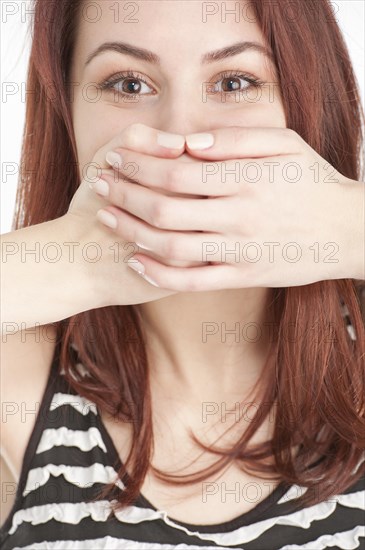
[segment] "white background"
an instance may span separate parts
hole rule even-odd
[[[17,168],[19,164],[22,133],[24,123],[25,107],[23,95],[19,92],[5,99],[2,95],[1,102],[1,141],[0,148],[2,173],[1,186],[0,234],[5,233],[11,230],[18,179]],[[20,90],[26,81],[27,68],[29,53],[30,35],[29,26],[30,16],[21,16],[21,5],[26,3],[20,0],[9,2],[2,0],[0,4],[2,13],[1,22],[1,71],[2,93],[5,83],[12,82]],[[333,0],[332,5],[348,46],[362,94],[362,103],[365,104],[365,77],[364,73],[365,65],[365,0]],[[9,4],[13,5],[15,9],[19,8],[17,14],[5,18],[5,8],[9,11]],[[13,163],[14,175],[8,175],[9,167],[9,163]]]

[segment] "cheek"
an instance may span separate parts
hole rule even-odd
[[[113,108],[101,101],[93,103],[85,101],[85,99],[81,97],[75,97],[75,102],[72,109],[73,125],[78,157],[80,178],[85,168],[93,159],[98,150],[104,146],[122,132],[124,128],[133,123],[138,121],[136,113],[128,112]]]
[[[96,152],[102,146],[102,140],[103,128],[101,128],[96,124],[91,104],[87,104],[83,99],[75,98],[75,103],[73,111],[73,125],[77,150],[80,176],[82,179],[82,173],[86,165],[91,162]]]
[[[238,126],[261,127],[271,127],[286,128],[286,119],[284,109],[282,103],[276,100],[271,103],[267,102],[252,102],[243,104],[229,112],[229,111],[217,113],[217,119],[214,123],[218,126]]]
[[[267,103],[263,105],[256,104],[252,105],[250,109],[246,109],[248,110],[244,119],[247,125],[251,126],[266,127],[273,127],[286,128],[286,120],[284,110],[282,104],[277,101],[272,103]]]

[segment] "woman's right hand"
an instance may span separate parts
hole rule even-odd
[[[98,261],[86,263],[87,277],[91,279],[100,306],[138,304],[162,298],[176,293],[176,291],[167,290],[152,285],[128,267],[127,262],[139,249],[136,243],[123,239],[123,228],[118,228],[118,235],[99,221],[96,216],[98,210],[113,203],[107,198],[99,195],[91,188],[90,183],[99,177],[102,171],[113,176],[117,183],[118,175],[106,161],[106,153],[120,147],[133,150],[137,152],[157,157],[173,159],[182,155],[185,148],[184,138],[181,139],[181,146],[177,149],[170,149],[159,145],[157,141],[158,130],[142,124],[134,124],[124,129],[121,133],[96,152],[94,157],[88,166],[83,179],[72,200],[68,212],[64,217],[71,231],[70,237],[72,241],[80,242],[80,249],[90,246],[95,255],[97,249],[89,243],[96,243],[100,246],[99,250],[101,257]],[[196,162],[196,159],[184,156],[183,162]],[[143,253],[155,258],[158,256],[143,249]],[[179,265],[176,262],[164,260],[171,265]],[[131,170],[131,179],[134,171]]]
[[[117,147],[123,147],[162,158],[176,158],[183,154],[185,143],[178,149],[168,149],[157,144],[157,130],[141,124],[135,124],[128,127],[107,144],[97,151],[90,163],[86,172],[71,201],[68,212],[59,218],[23,228],[1,235],[2,260],[1,267],[1,333],[10,335],[19,331],[56,322],[81,312],[106,306],[136,304],[161,299],[177,292],[153,286],[129,267],[126,262],[138,249],[136,244],[124,240],[96,218],[97,211],[110,203],[89,187],[90,181],[100,174],[100,169],[111,169],[105,159],[107,152]],[[196,162],[189,157],[188,161]]]

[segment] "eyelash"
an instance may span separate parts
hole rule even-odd
[[[113,90],[113,86],[121,82],[121,81],[131,79],[138,80],[149,86],[149,84],[142,75],[131,70],[129,70],[124,72],[118,73],[107,79],[97,86],[100,90],[113,91],[123,96],[134,97],[132,96],[154,95],[152,94],[127,93],[115,90]],[[246,89],[253,87],[258,88],[265,83],[251,74],[246,73],[242,73],[242,71],[236,71],[227,71],[220,74],[218,79],[208,84],[217,84],[220,80],[228,78],[239,77],[247,81],[250,85]],[[243,90],[231,90],[233,91],[213,92],[209,92],[209,94],[213,95],[217,93],[232,94]]]

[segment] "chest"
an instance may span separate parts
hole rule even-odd
[[[212,477],[189,486],[167,486],[148,474],[145,479],[141,491],[142,495],[156,508],[165,511],[170,518],[186,523],[207,525],[230,521],[256,508],[260,502],[268,500],[280,482],[272,480],[265,480],[246,474],[236,467],[231,465],[224,473],[216,474]]]
[[[164,510],[170,518],[186,523],[208,525],[229,521],[255,508],[263,501],[268,499],[270,505],[270,497],[280,482],[274,479],[263,479],[245,472],[236,464],[230,464],[228,467],[202,481],[187,485],[164,484],[150,469],[144,480],[140,492],[145,499],[154,507],[160,510]],[[192,444],[187,435],[180,432],[174,438],[156,437],[155,444],[155,452],[152,462],[154,466],[166,473],[185,475],[194,473],[212,465],[218,458],[212,454],[204,452]],[[131,444],[132,435],[127,426],[113,421],[103,417],[103,422],[112,440],[121,460],[125,465]]]

